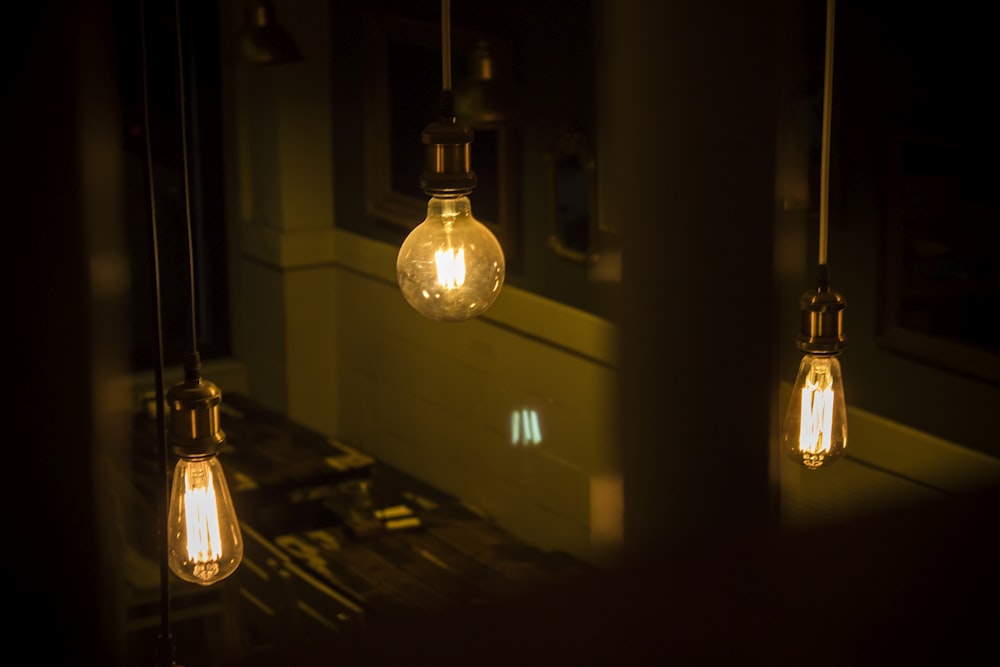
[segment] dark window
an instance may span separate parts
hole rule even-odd
[[[147,61],[149,134],[155,183],[152,192],[155,198],[164,361],[167,366],[180,364],[190,347],[192,306],[182,143],[180,77],[174,0],[145,0],[145,22],[142,2],[116,0],[116,28],[127,189],[126,227],[132,268],[131,322],[134,371],[152,368],[156,362],[154,327],[154,268],[151,246],[150,188],[147,167],[143,83],[142,30],[145,23]],[[203,360],[230,354],[230,333],[225,219],[224,212],[217,5],[212,2],[180,2],[184,72],[188,178],[193,251],[194,299],[198,350]]]

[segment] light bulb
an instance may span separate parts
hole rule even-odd
[[[243,539],[232,500],[222,468],[216,456],[197,459],[180,458],[174,471],[168,511],[168,561],[170,569],[183,580],[202,585],[210,585],[228,577],[239,565],[243,556]]]
[[[792,459],[810,469],[819,469],[835,462],[844,455],[847,444],[847,429],[846,404],[839,361],[835,355],[825,354],[806,354],[801,361],[790,399],[782,430],[782,446]]]
[[[443,321],[461,321],[477,316],[490,307],[499,294],[505,278],[505,259],[501,245],[489,228],[473,217],[469,200],[467,196],[445,197],[433,196],[429,201],[426,219],[407,236],[398,253],[396,264],[398,284],[405,299],[416,311],[431,319]]]

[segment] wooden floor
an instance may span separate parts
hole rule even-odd
[[[302,428],[237,396],[228,396],[224,426],[230,439],[223,461],[243,527],[246,549],[243,565],[229,579],[209,589],[173,584],[175,662],[186,667],[214,666],[467,667],[706,665],[752,664],[817,666],[998,664],[1000,645],[994,640],[1000,585],[999,489],[971,498],[958,498],[775,535],[718,535],[714,543],[679,541],[616,572],[597,572],[565,554],[542,551],[518,540],[456,499],[364,455]],[[157,601],[155,558],[148,558],[146,585],[134,595],[129,653],[134,665],[156,665]],[[140,450],[150,450],[150,420],[140,415],[135,426]],[[149,470],[150,462],[139,455],[136,468]],[[151,554],[156,545],[141,544]]]
[[[227,395],[222,424],[228,438],[221,458],[237,506],[245,543],[244,561],[231,578],[207,589],[176,580],[172,584],[171,628],[177,662],[189,665],[308,664],[328,658],[337,665],[368,665],[373,656],[385,652],[417,627],[435,628],[520,605],[527,600],[594,573],[591,567],[564,553],[543,551],[518,540],[456,499],[368,456],[317,434],[239,395]],[[135,593],[129,653],[138,664],[146,661],[158,643],[159,593],[147,572],[145,591]],[[145,415],[136,416],[137,450],[148,453],[153,447],[153,422]],[[136,466],[152,478],[153,463],[140,455]]]

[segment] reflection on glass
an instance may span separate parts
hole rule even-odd
[[[527,446],[537,446],[541,444],[542,440],[542,435],[537,411],[533,409],[514,410],[511,414],[511,445],[516,446],[520,445]]]

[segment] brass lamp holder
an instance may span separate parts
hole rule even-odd
[[[197,351],[190,356],[185,369],[185,379],[171,388],[167,393],[166,399],[169,410],[169,420],[168,435],[173,453],[178,457],[190,460],[210,458],[218,453],[225,438],[220,422],[221,392],[215,384],[201,378]]]
[[[465,125],[458,122],[454,110],[454,100],[450,89],[442,92],[441,113],[438,119],[425,127],[421,135],[425,148],[425,167],[420,178],[420,187],[428,196],[447,197],[459,197],[471,193],[477,185],[477,178],[471,167],[471,145],[474,135],[473,131]]]
[[[796,343],[799,350],[810,354],[836,356],[845,349],[847,340],[843,330],[843,318],[846,302],[841,294],[828,287],[828,269],[826,264],[820,264],[818,268],[817,288],[804,292],[800,300],[801,316],[801,330]]]

